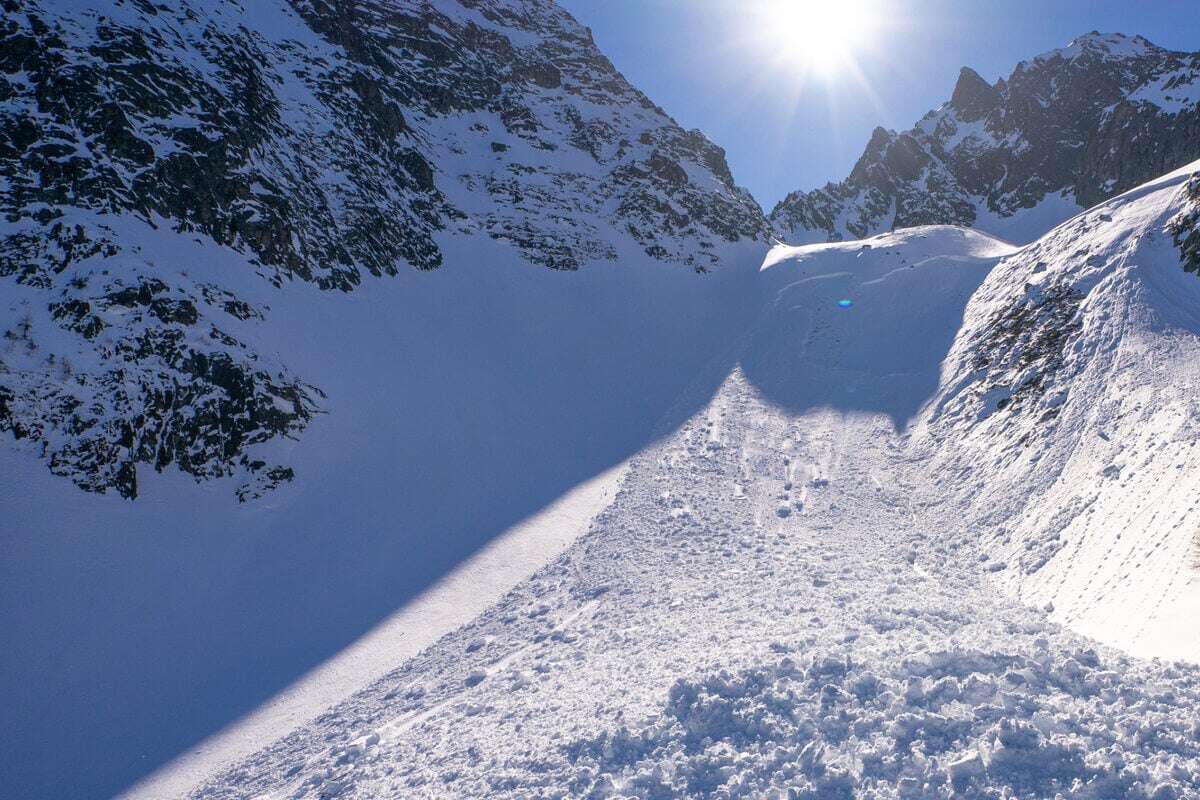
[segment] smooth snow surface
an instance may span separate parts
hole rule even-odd
[[[1026,244],[1034,241],[1053,228],[1083,210],[1070,191],[1065,194],[1049,194],[1033,207],[1021,209],[1008,216],[1003,216],[991,210],[981,203],[976,205],[976,219],[973,227],[1003,240],[1017,244]]]
[[[861,241],[773,248],[762,265],[762,282],[779,312],[764,316],[742,358],[744,371],[771,402],[796,412],[823,407],[884,413],[902,430],[938,388],[939,367],[962,323],[965,303],[1000,257],[1013,251],[1013,247],[972,229],[936,226],[903,230]],[[840,299],[852,300],[852,308],[842,310],[837,304]]]
[[[592,518],[611,502],[627,468],[622,463],[575,487],[546,508],[502,534],[383,623],[251,714],[167,765],[120,796],[132,800],[179,796],[226,766],[249,755],[283,731],[294,728],[389,672],[398,661],[410,658],[481,613],[516,584],[553,559],[586,530]]]

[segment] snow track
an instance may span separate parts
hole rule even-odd
[[[906,429],[911,395],[939,365],[974,287],[1007,248],[976,234],[929,228],[875,242],[880,258],[861,259],[858,243],[794,253],[737,367],[688,420],[632,460],[619,492],[581,540],[490,609],[368,688],[191,794],[198,798],[718,797],[1017,798],[1186,798],[1200,796],[1200,667],[1135,660],[1080,637],[994,589],[994,568],[969,514],[951,497]],[[810,280],[799,295],[793,272],[830,269],[851,258],[867,262],[830,295]],[[903,352],[876,334],[903,331],[925,297],[944,314],[919,318],[927,349]],[[860,322],[831,310],[830,301],[848,290],[875,316]],[[910,304],[888,303],[901,282],[925,282]],[[784,366],[809,378],[805,384],[773,381],[766,368]],[[933,261],[917,258],[924,247],[954,256]],[[923,264],[897,271],[898,258]]]
[[[913,478],[920,473],[885,416],[818,411],[796,418],[766,404],[741,373],[733,374],[709,407],[658,446],[635,458],[621,490],[587,536],[487,613],[374,686],[194,794],[198,797],[417,797],[790,796],[953,797],[961,796],[1184,797],[1200,790],[1200,757],[1193,709],[1200,700],[1200,669],[1138,663],[1094,647],[989,590],[983,568],[937,497]],[[787,479],[790,464],[838,462],[807,494],[802,513],[776,514],[800,495]],[[726,488],[747,463],[758,477],[747,484],[750,503],[732,498]],[[722,447],[711,447],[710,409],[726,408]]]

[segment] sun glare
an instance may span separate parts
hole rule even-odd
[[[769,57],[785,69],[796,69],[828,79],[834,78],[847,69],[854,69],[857,57],[871,46],[880,25],[882,13],[878,5],[870,0],[763,0],[756,4],[755,26]]]

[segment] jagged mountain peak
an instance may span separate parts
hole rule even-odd
[[[792,192],[769,215],[780,238],[793,243],[860,238],[898,227],[926,224],[976,225],[1010,240],[1028,242],[1079,210],[1200,157],[1200,142],[1193,133],[1200,120],[1200,55],[1167,51],[1138,36],[1090,33],[1061,48],[1019,63],[1008,77],[990,84],[970,68],[963,67],[949,102],[931,112],[905,133],[883,136],[877,130],[847,180],[817,190]]]
[[[971,121],[985,116],[996,108],[1001,99],[1001,92],[997,87],[988,83],[972,68],[965,66],[960,69],[960,74],[951,98],[950,105],[957,110],[964,120]]]
[[[739,242],[766,242],[767,223],[754,199],[734,182],[722,150],[697,131],[684,130],[616,71],[585,29],[555,3],[515,0],[416,2],[293,0],[229,3],[187,0],[171,5],[111,0],[5,0],[0,35],[0,275],[5,289],[0,328],[22,344],[0,352],[0,429],[45,454],[52,470],[91,490],[137,494],[137,469],[178,466],[198,479],[247,474],[246,498],[292,473],[248,451],[300,432],[324,406],[320,390],[254,344],[271,321],[272,290],[294,285],[359,292],[372,279],[446,267],[446,249],[471,238],[500,243],[529,267],[573,271],[626,259],[702,273],[717,269],[724,251]],[[166,260],[149,256],[173,235],[185,244]],[[213,265],[240,263],[236,279]]]
[[[885,151],[888,145],[895,140],[897,133],[881,126],[876,126],[873,131],[864,152],[863,159],[871,157],[876,157],[881,153]]]

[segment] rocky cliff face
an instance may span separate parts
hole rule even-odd
[[[1192,176],[1182,190],[1184,201],[1184,208],[1170,220],[1166,228],[1179,252],[1185,271],[1200,275],[1200,173]]]
[[[1200,157],[1200,55],[1166,51],[1139,37],[1091,33],[1065,47],[1019,64],[1009,77],[991,85],[969,68],[963,68],[950,102],[927,115],[911,130],[899,133],[878,128],[848,179],[812,192],[794,192],[777,205],[770,216],[779,236],[792,243],[860,238],[886,230],[926,224],[973,225],[1015,240],[1029,241],[1072,214]]]
[[[365,277],[442,268],[446,237],[481,236],[507,243],[536,267],[573,271],[616,256],[616,244],[632,241],[650,258],[702,272],[716,268],[722,243],[766,237],[767,224],[752,198],[734,184],[722,151],[697,132],[684,130],[622,78],[571,16],[543,0],[180,2],[169,7],[144,0],[0,0],[0,331],[0,428],[44,456],[52,470],[91,490],[137,495],[137,468],[176,466],[199,479],[237,474],[247,478],[238,495],[249,498],[290,477],[290,468],[255,456],[254,445],[299,433],[322,407],[322,391],[254,344],[258,327],[270,324],[270,287],[306,282],[322,290],[361,291]],[[248,291],[216,264],[237,263],[268,291]]]

